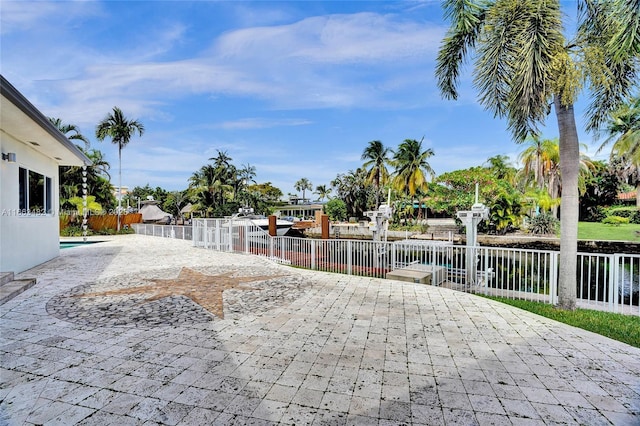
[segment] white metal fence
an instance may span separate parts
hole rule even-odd
[[[136,232],[151,235],[189,239],[191,235],[194,246],[217,250],[252,254],[266,257],[274,261],[313,270],[383,278],[390,270],[430,265],[436,277],[432,282],[461,290],[503,297],[557,304],[557,296],[559,252],[555,251],[487,247],[469,247],[433,241],[407,240],[392,242],[377,242],[366,240],[349,240],[337,239],[325,240],[289,237],[270,237],[267,232],[245,220],[215,219],[194,219],[192,227],[136,225]],[[579,306],[588,308],[640,315],[640,254],[604,254],[578,253],[577,296]],[[180,232],[176,228],[186,228]]]
[[[140,224],[132,224],[132,227],[137,234],[180,239],[189,240],[193,240],[192,231],[192,226],[168,225]]]

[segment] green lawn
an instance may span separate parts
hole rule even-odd
[[[552,305],[536,302],[493,297],[488,297],[490,298],[554,320],[586,330],[591,331],[610,338],[640,348],[640,316],[618,314],[585,309],[577,309],[574,311],[565,311],[556,308]]]
[[[594,222],[580,222],[578,226],[578,239],[591,240],[608,240],[627,241],[640,242],[640,224],[630,224],[612,225]]]

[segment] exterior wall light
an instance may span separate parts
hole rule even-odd
[[[15,163],[16,161],[16,153],[11,153],[11,152],[9,153],[2,153],[2,160],[5,160],[11,163]]]

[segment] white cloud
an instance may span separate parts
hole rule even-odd
[[[275,127],[292,126],[302,126],[312,124],[312,120],[302,119],[282,119],[260,118],[245,118],[232,121],[228,121],[212,125],[211,128],[219,128],[228,130],[233,129],[262,129]]]

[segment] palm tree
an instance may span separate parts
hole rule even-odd
[[[366,209],[371,204],[373,197],[371,186],[367,182],[367,171],[363,168],[359,168],[354,171],[350,171],[345,174],[339,174],[330,183],[336,194],[336,198],[341,199],[346,205],[348,215],[352,217],[361,217]]]
[[[542,189],[549,184],[548,179],[555,173],[559,165],[559,143],[558,139],[543,139],[537,135],[532,135],[524,140],[529,142],[529,146],[520,153],[518,159],[523,165],[522,173],[524,179],[528,181],[532,175],[536,189]]]
[[[560,149],[558,139],[542,139],[538,137],[528,138],[532,143],[519,156],[519,160],[524,164],[521,173],[526,188],[531,180],[531,175],[533,175],[533,183],[537,191],[546,190],[550,199],[555,200],[562,196],[562,177],[560,171]],[[586,191],[586,182],[592,171],[594,166],[589,157],[580,152],[579,157],[579,164],[578,185],[579,193],[582,194]],[[551,209],[554,216],[557,216],[557,211],[560,204],[556,202]],[[586,146],[582,144],[579,146],[584,149]]]
[[[329,195],[332,191],[330,187],[329,189],[326,185],[320,185],[316,187],[315,192],[319,197],[320,200],[322,201],[329,196]]]
[[[434,151],[431,149],[422,150],[422,140],[418,141],[413,139],[405,139],[399,146],[397,151],[394,153],[392,163],[395,167],[395,176],[393,179],[393,184],[396,189],[401,192],[406,192],[411,197],[415,196],[416,192],[421,191],[426,191],[427,183],[427,174],[433,179],[435,173],[431,167],[427,160],[434,155]]]
[[[294,188],[298,191],[302,191],[302,197],[304,203],[305,197],[305,191],[308,190],[312,190],[313,186],[311,182],[306,178],[302,178],[294,184]]]
[[[72,124],[64,124],[60,118],[56,118],[48,117],[49,121],[69,140],[78,140],[84,142],[84,151],[88,151],[90,147],[90,143],[88,139],[82,134],[77,126]],[[83,146],[77,145],[79,149],[83,149]]]
[[[509,157],[505,155],[498,155],[488,158],[487,163],[489,167],[492,171],[496,178],[500,180],[504,180],[512,184],[514,183],[517,170],[510,163]]]
[[[236,177],[233,185],[235,189],[234,192],[234,199],[237,199],[247,204],[249,200],[250,196],[249,191],[247,191],[247,187],[251,184],[255,184],[256,171],[256,167],[251,165],[248,163],[236,170]]]
[[[605,129],[607,135],[606,139],[599,149],[599,151],[612,142],[611,159],[619,159],[619,165],[620,177],[626,180],[635,180],[636,190],[636,206],[640,209],[640,178],[637,177],[640,175],[640,95],[636,95],[635,99],[631,99],[629,103],[623,105],[611,114]]]
[[[375,199],[375,208],[377,209],[379,205],[380,187],[386,183],[389,177],[389,174],[386,166],[389,162],[390,149],[384,146],[381,141],[375,140],[369,142],[362,154],[361,159],[366,160],[363,166],[367,170],[369,182],[374,184],[376,190]]]
[[[523,141],[529,134],[539,135],[539,127],[546,121],[550,104],[554,105],[559,129],[561,172],[563,178],[559,291],[559,305],[565,309],[576,309],[579,146],[573,105],[585,79],[590,83],[591,101],[587,114],[589,121],[587,130],[598,129],[606,118],[629,94],[637,78],[640,48],[640,0],[618,0],[614,1],[580,0],[578,8],[578,28],[575,40],[565,39],[559,0],[512,0],[477,2],[462,0],[449,0],[445,3],[445,14],[452,22],[439,51],[436,72],[439,87],[445,98],[456,99],[460,68],[468,56],[474,57],[474,80],[481,104],[498,116],[507,119],[508,127],[517,143]]]
[[[241,169],[238,170],[238,176],[246,186],[248,183],[255,183],[256,171],[256,167],[251,165],[247,163],[247,164],[243,165]]]
[[[132,136],[137,132],[141,137],[144,132],[144,128],[143,124],[136,120],[128,120],[118,107],[113,107],[113,111],[106,116],[97,126],[96,131],[96,137],[99,141],[103,141],[107,137],[111,138],[112,142],[118,145],[119,161],[118,208],[117,215],[118,213],[117,230],[120,231],[120,219],[122,195],[121,192],[122,187],[121,158],[122,149],[130,142]]]
[[[98,173],[102,175],[106,175],[109,180],[112,179],[108,171],[110,170],[110,165],[104,158],[103,154],[100,150],[92,149],[86,152],[87,156],[92,162],[91,168],[92,166]]]
[[[217,150],[218,154],[216,157],[213,157],[209,158],[209,161],[214,161],[214,167],[218,168],[219,169],[227,169],[231,164],[232,158],[228,155],[227,151],[225,151]]]

